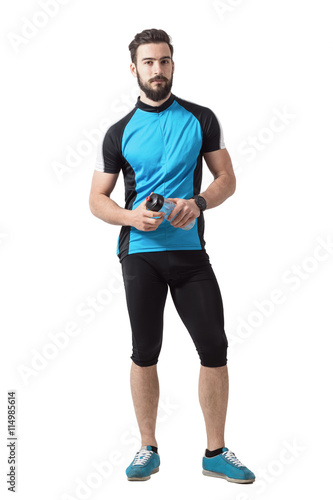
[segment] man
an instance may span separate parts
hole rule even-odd
[[[202,461],[204,474],[239,483],[252,483],[256,478],[225,445],[224,430],[228,398],[227,341],[224,329],[223,304],[218,284],[205,249],[203,211],[217,207],[235,192],[235,178],[230,157],[224,145],[222,131],[214,114],[210,109],[178,98],[171,91],[174,70],[173,51],[169,36],[162,30],[150,29],[137,34],[129,46],[132,61],[130,69],[140,88],[140,95],[133,110],[108,129],[100,146],[93,178],[89,202],[93,214],[108,223],[122,226],[117,245],[117,254],[121,263],[132,334],[133,349],[130,379],[134,407],[141,435],[141,448],[126,471],[128,480],[145,480],[159,470],[160,460],[155,433],[159,394],[157,363],[162,343],[163,311],[169,287],[176,308],[191,336],[200,357],[199,398],[205,421],[207,436],[207,448]],[[146,199],[153,191],[173,201],[177,205],[166,220],[161,212],[154,212],[146,208]],[[121,169],[123,173],[125,185],[125,209],[110,198]],[[202,155],[215,180],[200,194],[202,173]],[[182,229],[192,221],[196,223],[190,231]]]

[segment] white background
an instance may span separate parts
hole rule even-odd
[[[249,499],[312,498],[330,495],[331,424],[332,294],[332,174],[331,145],[332,123],[331,22],[328,1],[283,0],[167,1],[113,2],[104,0],[48,2],[38,1],[18,1],[1,5],[1,210],[0,214],[1,304],[1,496],[7,493],[7,390],[17,390],[17,499],[67,499],[145,498],[152,494],[163,500],[175,494],[241,500]],[[226,445],[258,476],[254,485],[242,486],[202,476],[201,461],[206,445],[204,422],[198,400],[199,360],[192,341],[175,310],[170,295],[166,304],[164,339],[158,367],[160,382],[160,404],[157,433],[161,463],[160,472],[145,483],[127,482],[125,472],[140,444],[129,384],[131,336],[116,247],[120,227],[108,225],[91,215],[88,199],[96,152],[95,138],[132,109],[139,93],[135,78],[130,74],[128,45],[136,33],[151,27],[165,29],[173,39],[175,67],[173,92],[176,96],[212,108],[220,120],[237,176],[237,189],[233,197],[206,215],[206,248],[222,290],[229,347],[230,396],[226,428]],[[113,199],[124,206],[123,179],[119,178]],[[203,190],[213,179],[204,165]],[[51,335],[68,343],[57,349]],[[280,294],[280,304],[272,304],[271,294]],[[104,462],[104,477],[95,471]],[[147,324],[149,328],[149,300],[147,296]],[[257,148],[247,144],[255,139]]]

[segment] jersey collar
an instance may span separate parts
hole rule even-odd
[[[175,98],[174,94],[171,93],[170,97],[163,103],[159,106],[152,106],[145,103],[140,100],[140,97],[138,97],[136,105],[136,107],[144,111],[150,112],[154,112],[158,113],[163,111],[169,107],[173,102]]]

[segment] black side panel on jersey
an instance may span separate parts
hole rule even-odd
[[[200,123],[203,134],[203,141],[201,150],[201,154],[206,153],[224,148],[224,140],[221,126],[214,112],[209,108],[175,97],[176,101],[183,107],[194,115]]]
[[[114,124],[107,130],[103,141],[102,150],[102,159],[103,163],[102,167],[104,172],[109,173],[119,173],[123,166],[126,161],[122,154],[122,149],[121,147],[123,134],[126,126],[136,111],[136,107],[133,110],[120,120]]]
[[[137,193],[136,188],[136,181],[134,169],[124,158],[124,162],[122,168],[124,179],[124,181],[126,177],[126,182],[124,182],[125,192],[125,209],[132,210],[132,206],[135,201]],[[118,248],[120,255],[124,258],[128,254],[130,234],[131,226],[122,226],[120,232],[119,237]]]
[[[104,172],[109,173],[119,173],[121,169],[123,173],[125,192],[125,208],[131,210],[136,197],[136,182],[134,169],[132,167],[124,157],[122,153],[122,140],[124,131],[127,125],[137,110],[135,107],[133,110],[120,120],[111,126],[107,131],[104,138],[102,150]],[[130,232],[131,226],[122,226],[119,235],[119,249],[122,255],[127,255],[129,244]]]

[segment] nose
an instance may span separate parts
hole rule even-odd
[[[162,66],[160,62],[159,61],[155,61],[154,66],[154,75],[161,75],[162,77],[163,73]]]

